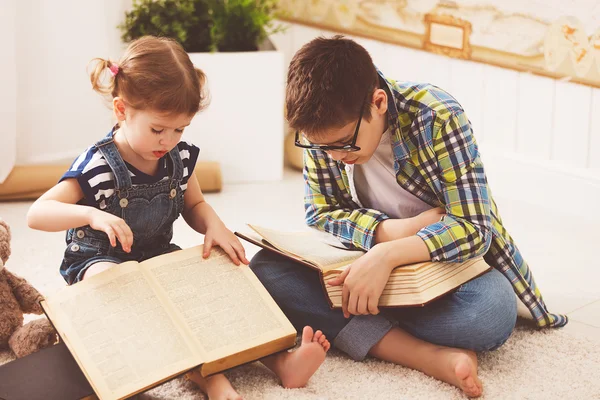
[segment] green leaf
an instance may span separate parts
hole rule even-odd
[[[259,44],[271,34],[286,30],[280,25],[276,25],[274,20],[278,17],[277,0],[134,0],[132,10],[125,13],[125,21],[118,27],[122,33],[122,41],[128,42],[145,35],[167,36],[179,41],[188,52],[222,51],[256,51]]]

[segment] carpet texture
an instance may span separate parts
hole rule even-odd
[[[521,322],[508,342],[497,351],[479,355],[479,373],[484,385],[484,399],[600,399],[600,349],[597,342],[574,336],[566,330],[538,331],[530,326],[530,322]],[[247,399],[309,399],[313,400],[362,399],[465,399],[460,391],[449,385],[430,378],[419,372],[391,364],[371,359],[360,363],[354,362],[339,352],[331,351],[323,365],[304,389],[286,390],[279,386],[275,378],[268,370],[256,362],[233,370],[227,373],[234,386]],[[23,220],[30,203],[3,203],[0,212],[13,229],[13,253],[7,265],[10,270],[26,278],[45,295],[63,286],[64,282],[57,272],[64,248],[64,233],[49,233],[29,230]],[[203,399],[202,395],[193,385],[182,378],[177,378],[138,396],[139,400],[180,399]],[[0,365],[14,358],[10,352],[0,351]],[[185,246],[185,236],[177,241]]]
[[[600,350],[590,341],[572,336],[562,331],[539,332],[533,329],[527,324],[519,324],[512,337],[496,352],[479,354],[479,373],[484,385],[484,399],[600,399]],[[461,399],[466,398],[460,391],[451,386],[428,377],[419,372],[373,359],[358,363],[334,350],[329,355],[325,362],[305,388],[289,390],[279,386],[275,377],[264,367],[257,363],[246,365],[228,372],[227,376],[245,399],[294,399],[305,400],[362,399]],[[187,400],[204,398],[194,385],[183,378],[177,378],[138,396],[138,400],[153,400],[176,399]],[[13,358],[9,352],[0,352],[0,364],[7,362]]]

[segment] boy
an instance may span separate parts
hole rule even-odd
[[[476,351],[489,351],[500,347],[512,333],[516,319],[516,293],[531,312],[539,327],[562,327],[568,322],[566,316],[549,314],[527,264],[504,227],[488,186],[483,166],[468,119],[456,100],[439,88],[430,85],[392,81],[376,70],[367,51],[355,42],[336,35],[332,39],[316,38],[298,51],[290,64],[286,96],[287,116],[290,126],[296,130],[296,145],[306,149],[304,163],[306,220],[309,225],[330,233],[350,248],[358,248],[368,251],[332,284],[343,285],[343,311],[329,309],[315,273],[267,252],[259,251],[250,265],[295,326],[313,325],[335,340],[334,345],[358,361],[369,355],[415,369],[458,387],[470,396],[481,396],[483,388],[477,376]],[[423,308],[391,309],[380,314],[377,303],[392,269],[398,265],[426,261],[458,262],[483,255],[492,270]]]

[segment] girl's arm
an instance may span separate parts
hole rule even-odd
[[[238,238],[227,228],[210,205],[206,202],[201,190],[194,171],[190,176],[188,180],[188,185],[184,195],[184,209],[183,216],[188,225],[198,232],[205,235],[204,246],[204,258],[208,257],[212,246],[217,245],[221,247],[230,257],[236,265],[240,265],[240,260],[246,264],[250,264],[246,258],[244,249]]]
[[[83,193],[76,179],[66,179],[53,187],[34,202],[30,208],[27,215],[27,221],[30,228],[51,232],[62,231],[89,224],[90,214],[93,208],[88,206],[79,205],[75,204],[84,197]]]
[[[49,190],[33,203],[28,212],[27,217],[28,226],[33,229],[54,232],[89,225],[94,229],[105,232],[109,238],[111,245],[115,248],[117,238],[125,251],[130,253],[133,242],[133,234],[130,228],[123,219],[90,206],[75,204],[84,197],[82,190],[76,179],[66,179]]]
[[[207,229],[211,226],[219,225],[223,223],[218,216],[212,207],[206,202],[197,180],[195,172],[194,172],[189,176],[187,188],[184,194],[184,210],[182,215],[189,226],[199,233],[206,235]]]

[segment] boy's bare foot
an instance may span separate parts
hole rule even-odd
[[[400,328],[392,328],[382,339],[371,348],[368,355],[418,370],[428,375],[453,385],[464,391],[469,397],[479,397],[483,391],[483,386],[477,375],[477,358],[473,351],[436,345],[417,338]]]
[[[196,370],[192,370],[185,375],[187,379],[197,384],[203,392],[207,395],[209,400],[242,400],[242,398],[235,390],[227,378],[222,374],[218,374],[205,378]]]
[[[277,375],[285,388],[297,388],[305,386],[310,378],[324,361],[326,353],[330,348],[330,344],[325,335],[320,330],[313,334],[313,330],[310,326],[306,326],[303,330],[302,339],[300,347],[292,352],[286,352],[277,354],[266,358],[261,361]]]
[[[483,391],[483,386],[477,375],[477,360],[476,355],[473,351],[455,349],[444,347],[440,347],[437,351],[436,362],[434,362],[431,375],[436,378],[453,385],[464,391],[467,396],[472,397],[478,397],[482,395]]]

